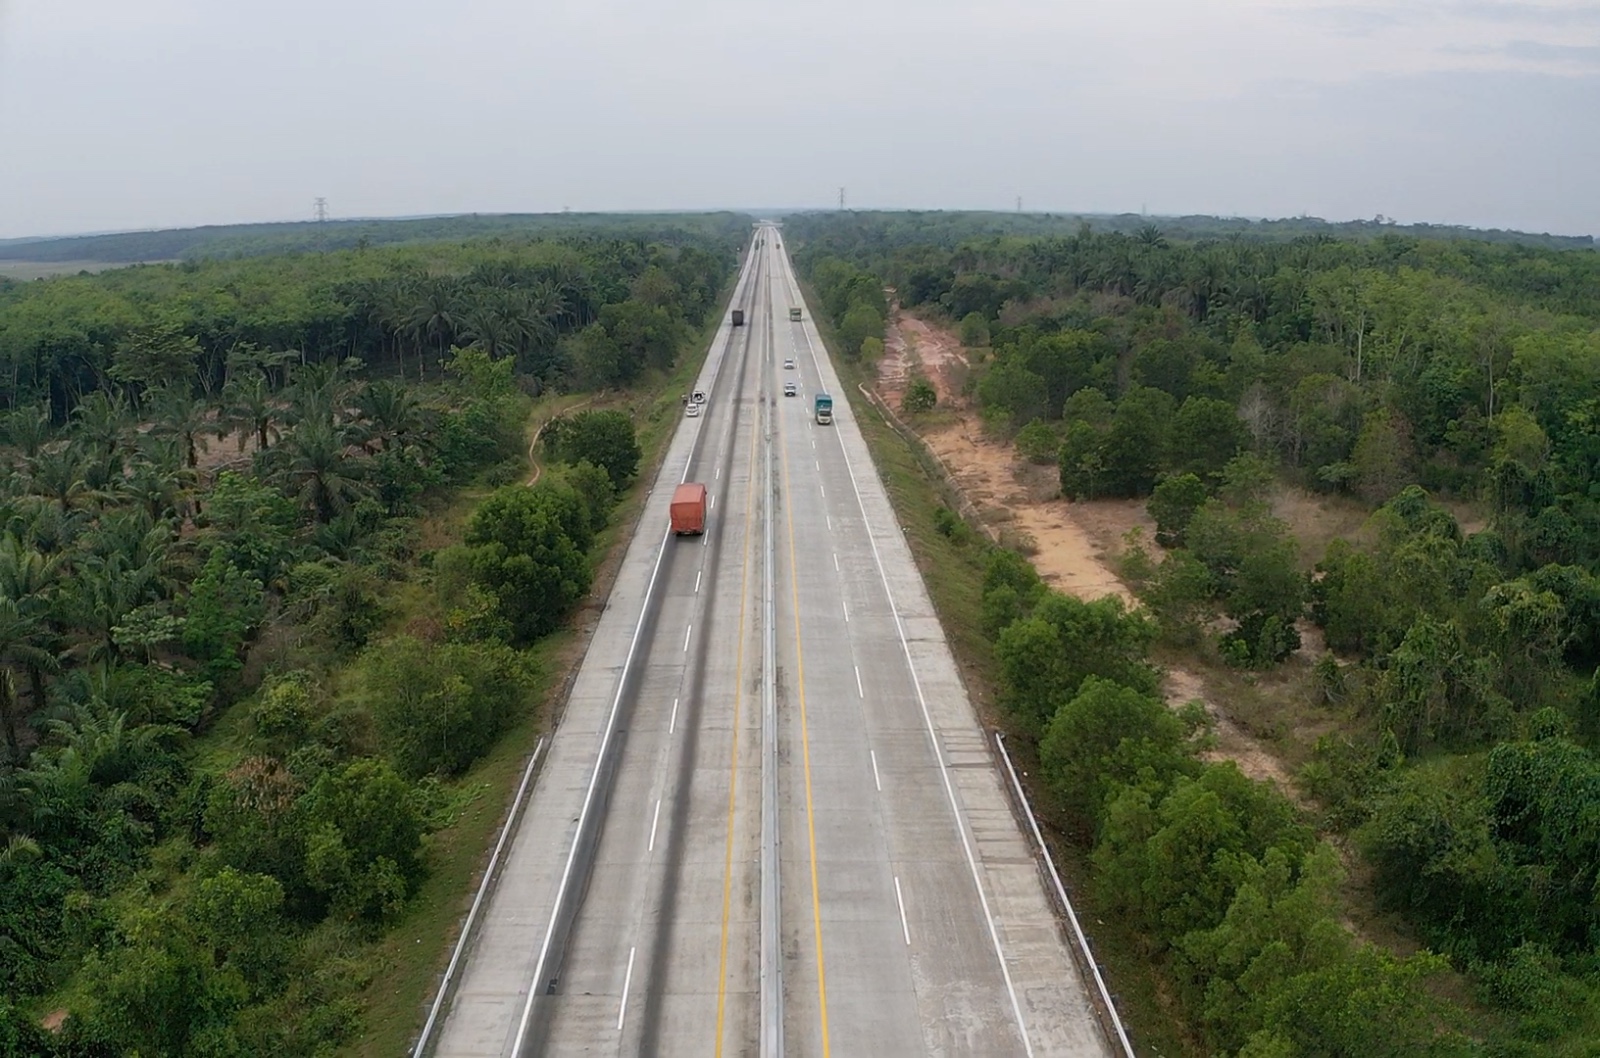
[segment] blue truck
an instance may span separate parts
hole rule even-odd
[[[818,392],[814,400],[814,416],[817,424],[830,424],[833,420],[832,406],[833,402],[831,396],[824,392]]]

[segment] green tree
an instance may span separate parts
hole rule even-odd
[[[1001,674],[1002,701],[1027,731],[1042,732],[1058,708],[1076,695],[1086,676],[1100,676],[1146,693],[1153,693],[1159,681],[1156,672],[1144,662],[1144,655],[1155,634],[1154,626],[1138,612],[1128,612],[1115,595],[1089,602],[1051,591],[1034,607],[1030,615],[1011,624],[998,634],[995,651]]]
[[[1172,421],[1170,443],[1176,465],[1181,471],[1214,481],[1220,477],[1225,466],[1244,448],[1248,438],[1247,432],[1234,407],[1227,402],[1203,396],[1189,396],[1181,405]]]
[[[901,401],[902,411],[913,414],[930,411],[936,406],[938,398],[937,390],[925,377],[915,376],[910,381]]]
[[[1137,386],[1129,389],[1119,401],[1104,446],[1106,492],[1111,495],[1133,497],[1149,493],[1155,484],[1160,471],[1168,465],[1172,426],[1176,408],[1171,396],[1159,390]]]
[[[570,417],[553,420],[545,426],[543,438],[548,449],[556,458],[575,464],[585,460],[606,470],[616,490],[624,488],[636,475],[641,452],[631,419],[623,412],[608,410],[587,410]]]
[[[536,488],[511,487],[493,494],[473,515],[466,534],[467,560],[475,580],[495,595],[518,643],[528,643],[553,630],[588,591],[592,576],[587,562],[572,534],[585,529],[588,515],[576,493],[540,483]]]
[[[196,659],[205,663],[214,677],[241,668],[243,644],[266,614],[262,583],[228,563],[221,551],[215,551],[207,561],[188,596],[182,634],[185,648]]]
[[[329,898],[336,914],[376,921],[393,919],[422,877],[421,840],[424,827],[413,790],[385,760],[361,759],[324,774],[305,795],[302,807],[306,845],[306,871],[312,887]]]
[[[1107,474],[1107,441],[1104,435],[1085,421],[1072,421],[1068,426],[1058,452],[1059,480],[1063,496],[1070,500],[1092,500],[1102,495]]]
[[[1033,419],[1019,431],[1015,439],[1015,444],[1018,454],[1031,463],[1038,465],[1047,465],[1059,462],[1061,442],[1055,431],[1039,419]]]
[[[1163,788],[1180,774],[1194,774],[1198,769],[1187,743],[1193,720],[1181,717],[1156,696],[1092,675],[1084,678],[1077,693],[1062,705],[1048,723],[1039,748],[1042,771],[1052,791],[1082,836],[1090,837],[1097,831],[1110,794],[1126,784],[1146,784],[1153,790]]]
[[[882,313],[870,305],[858,303],[850,307],[840,320],[838,331],[840,341],[847,357],[858,360],[863,354],[863,343],[869,338],[883,339],[884,331],[884,321]]]
[[[367,494],[361,464],[346,453],[348,439],[342,430],[325,421],[315,420],[301,423],[277,446],[271,450],[268,466],[297,502],[310,512],[317,523],[327,523]]]
[[[990,332],[987,318],[978,312],[969,312],[960,320],[960,341],[963,346],[970,348],[987,346],[990,341]]]
[[[1363,498],[1375,503],[1386,501],[1412,480],[1409,468],[1409,447],[1398,415],[1387,409],[1381,408],[1367,415],[1352,456],[1357,491]]]
[[[482,755],[512,718],[528,706],[529,672],[526,663],[511,648],[491,643],[461,643],[429,644],[404,636],[376,644],[363,655],[361,671],[369,708],[376,722],[388,756],[402,776],[414,780],[433,772],[458,775]]]
[[[1192,518],[1207,498],[1206,486],[1193,472],[1164,477],[1156,486],[1147,505],[1147,511],[1156,524],[1156,541],[1162,546],[1169,549],[1183,546],[1185,533]]]

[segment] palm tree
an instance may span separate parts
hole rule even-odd
[[[312,362],[302,365],[296,370],[293,381],[288,388],[289,405],[285,419],[298,426],[310,422],[322,422],[331,426],[341,422],[357,385],[350,376],[354,365],[360,365],[358,360]]]
[[[498,299],[483,297],[462,312],[460,331],[462,336],[485,351],[491,359],[497,359],[501,349],[507,345],[516,345],[521,327],[515,320],[509,319]]]
[[[246,436],[254,434],[259,450],[266,450],[280,432],[277,423],[280,414],[276,395],[264,375],[253,372],[231,380],[223,389],[223,417],[228,424],[239,433],[238,445],[240,452],[244,450]]]
[[[43,645],[49,642],[49,630],[37,616],[25,612],[16,600],[0,596],[0,716],[11,761],[20,760],[21,752],[17,729],[18,706],[15,673],[18,668],[40,673],[57,670],[57,657]],[[35,687],[33,706],[36,710],[44,705],[42,676]]]
[[[366,386],[356,398],[356,407],[363,424],[361,432],[363,449],[372,452],[374,444],[378,450],[386,450],[393,444],[403,442],[407,435],[418,429],[421,423],[421,411],[419,403],[403,384],[389,380],[380,380]]]
[[[35,458],[50,440],[53,434],[49,409],[45,403],[13,409],[4,419],[4,434],[9,443],[18,449],[25,459]]]
[[[71,443],[54,449],[41,451],[29,460],[29,485],[32,492],[55,502],[63,515],[70,513],[89,491],[85,481],[85,460],[83,454]]]
[[[443,357],[447,339],[452,339],[459,325],[458,300],[458,284],[452,277],[430,277],[417,285],[414,301],[407,317],[408,324],[417,336],[434,339],[438,356]],[[421,346],[419,340],[419,381],[423,378],[424,358],[420,356]]]
[[[198,453],[209,449],[205,436],[222,436],[218,420],[211,414],[212,408],[206,400],[193,398],[185,387],[175,387],[161,392],[153,406],[157,416],[156,433],[175,438],[181,443],[186,466],[191,469],[198,467]]]
[[[366,495],[367,490],[361,478],[359,465],[346,455],[347,439],[344,432],[327,421],[312,420],[301,423],[274,451],[278,474],[298,501],[310,510],[318,523],[325,523]]]
[[[95,390],[73,409],[73,433],[88,446],[90,452],[110,463],[126,445],[131,425],[131,411],[126,401],[120,393],[113,397],[103,390]]]
[[[135,461],[122,486],[123,493],[143,508],[153,522],[160,522],[172,518],[182,518],[187,512],[186,500],[197,479],[198,473],[184,466],[176,439],[166,439],[146,447],[146,458]]]

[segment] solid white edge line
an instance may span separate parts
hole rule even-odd
[[[881,780],[874,750],[869,750],[874,778],[875,787],[878,792],[882,792]]]
[[[900,881],[897,875],[893,878],[904,938],[906,945],[910,945],[909,929],[901,887]]]
[[[631,986],[631,976],[637,947],[631,947],[622,992],[617,1023],[617,1031],[621,1031],[624,1024],[629,990]]]
[[[497,875],[500,858],[510,834],[516,829],[514,823],[524,803],[527,790],[537,764],[547,743],[546,737],[541,736],[525,769],[516,795],[481,880],[466,920],[459,935],[422,1032],[412,1053],[419,1056],[429,1041],[454,975],[469,939],[472,935],[474,925],[492,881]]]
[[[948,766],[939,747],[938,736],[910,650],[903,623],[889,583],[877,543],[848,451],[841,436],[840,449],[858,504],[879,575],[887,597],[914,687],[934,756],[939,766],[947,797],[975,886],[994,950],[1000,965],[1016,1021],[1027,1055],[1032,1058],[1035,1053],[986,892]],[[810,355],[820,378],[822,371],[808,327],[805,334]]]
[[[659,797],[656,801],[651,829],[647,848],[647,852],[653,852],[654,845],[659,821],[659,816],[661,805],[661,800]]]

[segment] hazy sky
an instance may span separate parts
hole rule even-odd
[[[976,208],[1033,209],[1398,218],[1600,235],[1600,1],[1394,0],[782,0],[0,0],[0,236],[311,217],[314,197],[326,196],[332,216],[471,212],[831,205],[842,183],[851,206]]]

